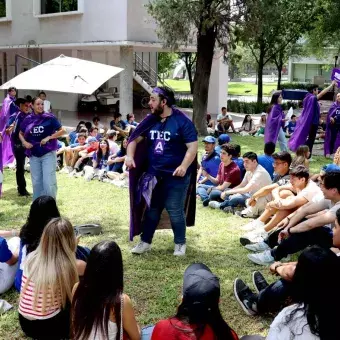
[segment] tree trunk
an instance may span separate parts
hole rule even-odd
[[[206,117],[208,97],[209,85],[210,78],[216,38],[216,32],[214,27],[206,28],[203,35],[202,31],[197,34],[197,59],[193,96],[194,100],[193,105],[193,121],[200,136],[201,135],[206,135],[207,133]],[[201,21],[205,21],[203,17]]]
[[[257,103],[262,103],[263,95],[263,76],[264,60],[265,54],[263,49],[261,49],[260,52],[258,66],[257,72],[258,84],[258,90]]]
[[[186,66],[186,70],[187,70],[190,87],[190,93],[193,94],[194,85],[193,72],[193,67],[195,63],[192,58],[192,53],[190,52],[185,52],[184,55],[184,61]]]
[[[277,90],[280,90],[281,88],[282,73],[283,65],[280,61],[278,65],[277,64],[278,77],[277,86]]]

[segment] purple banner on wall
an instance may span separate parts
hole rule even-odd
[[[340,69],[336,68],[334,68],[332,72],[331,80],[333,81],[333,80],[337,81],[338,87],[340,87]]]

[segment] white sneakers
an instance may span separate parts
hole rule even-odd
[[[131,250],[131,253],[140,255],[147,252],[151,250],[151,244],[141,241]],[[185,256],[186,252],[186,244],[175,244],[174,252],[173,255],[176,256]]]
[[[254,220],[245,225],[246,226],[241,227],[241,230],[246,231],[252,231],[256,229],[263,228],[265,224],[259,220],[257,219],[255,220]]]

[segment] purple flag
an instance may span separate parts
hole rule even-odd
[[[296,127],[288,143],[290,149],[294,152],[296,151],[298,147],[305,144],[307,140],[311,126],[313,122],[313,117],[316,111],[316,110],[320,110],[318,102],[316,96],[310,93],[308,93],[305,98],[303,102],[303,110],[297,121]]]
[[[277,104],[273,105],[267,119],[265,129],[265,137],[264,139],[265,143],[272,142],[276,144],[278,137],[280,129],[283,125],[284,114],[281,105]]]
[[[337,110],[339,110],[340,112],[340,103],[336,102],[334,102],[329,111],[327,116],[326,127],[326,132],[324,146],[324,155],[330,155],[336,152],[337,148],[340,147],[340,131],[335,124],[331,124],[330,122],[330,118],[334,118],[336,114]]]
[[[331,78],[332,82],[333,80],[337,81],[337,84],[339,88],[340,86],[340,69],[336,68],[334,68],[332,72]]]

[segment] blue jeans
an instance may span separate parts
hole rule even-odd
[[[33,190],[33,201],[37,198],[44,195],[50,196],[56,199],[57,193],[56,165],[56,153],[57,152],[53,151],[48,153],[41,157],[37,157],[33,156],[30,157],[30,168]]]
[[[213,188],[213,186],[211,185],[203,184],[199,184],[196,191],[197,193],[200,197],[202,201],[203,201],[209,198],[208,189]]]
[[[186,195],[190,180],[190,175],[186,175],[185,177],[180,177],[169,175],[161,178],[157,178],[158,182],[152,193],[150,208],[146,211],[142,226],[141,241],[151,244],[155,231],[159,223],[162,212],[165,207],[170,217],[171,224],[173,231],[175,244],[186,244],[186,219],[184,210]]]
[[[141,329],[141,340],[150,340],[155,326],[151,325],[153,326],[148,326]]]
[[[287,140],[284,132],[282,128],[282,126],[279,131],[278,140],[281,152],[282,151],[288,151]]]
[[[220,209],[222,210],[228,206],[233,207],[241,206],[245,207],[246,200],[250,198],[250,194],[246,193],[248,194],[235,194],[227,196],[224,202],[221,204]]]

